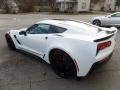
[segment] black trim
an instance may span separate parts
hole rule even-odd
[[[106,40],[112,37],[113,35],[114,37],[114,34],[103,38],[102,38],[95,40],[94,41],[94,42],[98,42]]]
[[[21,45],[20,41],[17,39],[16,35],[14,35],[14,37],[19,44]]]
[[[75,20],[63,19],[51,19],[54,20],[65,21],[73,21]]]
[[[22,54],[24,54],[32,57],[39,60],[42,60],[42,62],[48,64],[46,62],[43,58],[38,56],[34,54],[29,52],[22,49],[18,49],[18,51]]]
[[[43,58],[44,60],[45,55],[44,53]]]
[[[96,56],[97,56],[100,50],[97,49]]]
[[[63,37],[62,35],[56,34],[56,36]]]

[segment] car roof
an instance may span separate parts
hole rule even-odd
[[[80,21],[69,20],[65,19],[52,19],[50,20],[43,20],[36,23],[39,24],[41,23],[54,25],[66,28],[77,28],[75,27],[80,28],[86,28],[86,26],[90,27],[89,26],[95,27],[93,25]]]
[[[100,27],[84,22],[80,21],[69,20],[63,19],[54,19],[50,20],[43,20],[36,23],[37,24],[48,24],[53,25],[67,29],[67,31],[63,33],[73,33],[71,34],[75,33],[79,34],[78,33],[82,34],[84,31],[84,33],[88,32],[86,33],[91,32],[98,32],[98,29],[100,29]]]

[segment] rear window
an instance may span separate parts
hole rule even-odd
[[[72,29],[73,27],[76,28],[83,30],[87,30],[87,32],[89,28],[89,31],[93,31],[93,29],[96,30],[97,33],[98,29],[100,29],[100,27],[92,25],[92,24],[87,23],[83,22],[71,21],[67,21],[63,23],[65,24],[63,25],[67,25],[68,26],[69,25]],[[91,29],[90,30],[90,28],[91,28]]]

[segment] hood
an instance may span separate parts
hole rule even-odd
[[[20,33],[18,32],[27,30],[27,28],[23,28],[21,29],[11,30],[6,33],[9,33],[10,31],[10,34],[15,34],[13,35]]]
[[[28,29],[26,28],[23,28],[19,29],[19,31],[24,31]]]

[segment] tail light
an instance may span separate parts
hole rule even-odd
[[[111,46],[111,41],[106,41],[108,42],[99,43],[97,46],[97,50],[99,51]]]
[[[99,43],[97,46],[97,50],[96,55],[100,52],[99,51],[111,46],[111,41],[106,41],[108,42]]]

